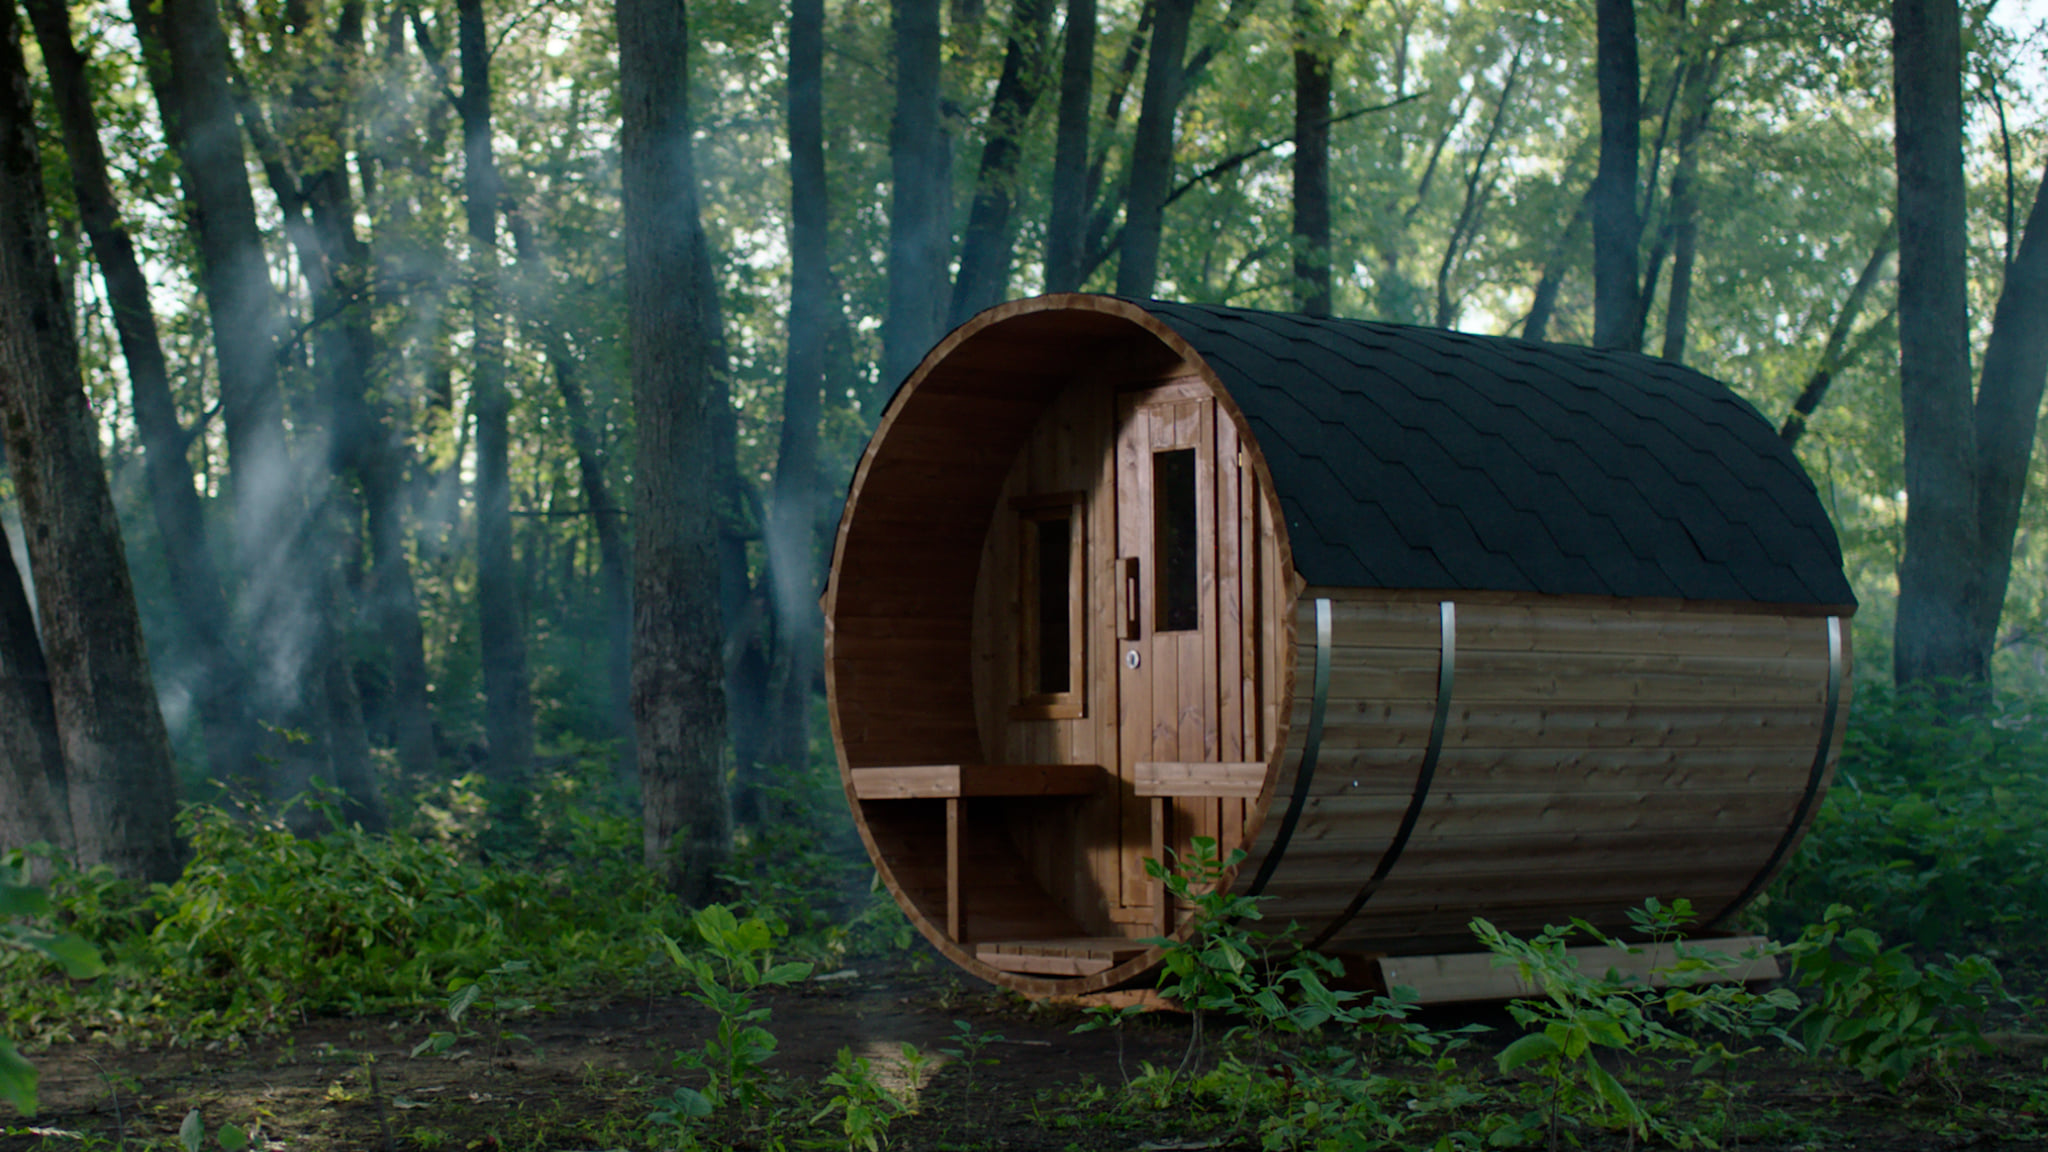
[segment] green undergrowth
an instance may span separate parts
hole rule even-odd
[[[125,1043],[231,1041],[283,1031],[310,1016],[438,1009],[479,982],[534,1011],[567,1001],[672,989],[678,980],[658,940],[688,935],[689,915],[641,864],[640,829],[625,806],[546,781],[516,820],[487,817],[489,807],[475,781],[455,781],[419,803],[413,827],[383,835],[333,825],[320,835],[294,835],[284,811],[219,804],[189,805],[179,819],[193,856],[176,883],[146,887],[119,882],[104,870],[76,871],[42,853],[50,909],[22,924],[73,934],[105,956],[108,973],[89,983],[66,979],[46,955],[23,949],[0,950],[0,1033],[23,1045],[102,1037]],[[827,958],[898,937],[903,926],[878,913],[825,918],[793,897],[792,890],[842,876],[847,866],[821,852],[791,853],[789,868],[773,863],[786,844],[743,840],[734,875],[750,877],[738,900],[784,930],[797,917],[796,945]],[[27,854],[16,852],[11,867],[25,878]],[[522,829],[516,846],[502,832],[508,823]]]
[[[2015,952],[2048,950],[2048,701],[2010,697],[1998,699],[1981,715],[1955,720],[1944,715],[1938,697],[1877,682],[1859,684],[1834,784],[1799,852],[1755,912],[1779,938],[1797,937],[1804,925],[1822,921],[1832,905],[1845,904],[1924,954],[1975,949]]]

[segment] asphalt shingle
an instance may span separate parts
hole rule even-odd
[[[1837,540],[1812,484],[1769,424],[1747,403],[1704,375],[1649,357],[1358,321],[1340,321],[1209,306],[1137,301],[1191,344],[1223,382],[1259,440],[1289,525],[1296,567],[1311,585],[1447,590],[1530,590],[1542,593],[1851,605]]]

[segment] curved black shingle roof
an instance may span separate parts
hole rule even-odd
[[[1216,373],[1249,422],[1268,463],[1302,578],[1319,586],[1511,591],[1845,606],[1854,604],[1834,532],[1809,478],[1763,416],[1726,387],[1697,372],[1649,357],[1394,325],[1151,301],[1134,301],[1183,337]]]

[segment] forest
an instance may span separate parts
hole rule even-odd
[[[1267,1147],[1938,1147],[1944,1131],[2017,1142],[2048,1139],[2041,997],[2048,996],[2048,547],[2037,436],[2048,353],[2048,12],[2010,0],[944,0],[131,0],[0,0],[0,528],[0,1061],[0,1148],[220,1147],[486,1147]],[[1057,1020],[938,972],[872,873],[848,820],[826,712],[820,596],[852,471],[894,390],[949,330],[1002,300],[1077,291],[1385,321],[1660,356],[1726,382],[1792,444],[1835,525],[1853,591],[1854,705],[1837,779],[1804,845],[1741,925],[1776,940],[1784,985],[1607,983],[1560,960],[1571,933],[1478,938],[1547,996],[1451,1017],[1347,989],[1245,901],[1202,890],[1218,860],[1162,863],[1204,924],[1161,981],[1193,1018],[1098,1004]],[[882,1011],[910,1018],[900,1048],[864,1050],[830,1021]],[[261,1105],[247,1060],[304,1066],[305,1101]],[[1650,906],[1642,936],[1679,937],[1690,910]],[[777,1051],[769,1010],[809,1021]],[[434,1060],[442,1088],[400,1083]],[[629,1032],[632,1060],[591,1055]]]

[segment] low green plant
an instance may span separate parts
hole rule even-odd
[[[194,1107],[185,1116],[180,1126],[179,1137],[180,1146],[187,1152],[202,1152],[206,1145],[206,1130],[200,1110]],[[214,1133],[215,1146],[223,1152],[240,1152],[251,1146],[251,1136],[232,1122],[220,1126]]]
[[[1180,1071],[1184,1074],[1197,1065],[1205,1039],[1205,1024],[1210,1014],[1241,1012],[1258,992],[1258,973],[1265,958],[1264,939],[1248,928],[1248,922],[1262,920],[1258,899],[1230,891],[1222,882],[1247,857],[1243,849],[1235,849],[1225,858],[1219,858],[1213,837],[1194,837],[1186,854],[1176,857],[1172,866],[1149,857],[1143,862],[1149,877],[1163,884],[1168,899],[1191,906],[1189,929],[1179,936],[1147,940],[1161,950],[1158,989],[1190,1011],[1192,1024]]]
[[[478,977],[458,977],[450,983],[448,997],[443,1007],[452,1028],[433,1032],[412,1049],[411,1055],[444,1054],[463,1041],[489,1039],[491,1058],[496,1059],[510,1042],[533,1043],[529,1037],[510,1028],[510,1018],[535,1010],[537,1003],[514,989],[529,978],[532,965],[523,961],[508,961],[491,968]],[[465,1024],[465,1016],[472,1015],[489,1023],[490,1032],[481,1032]]]
[[[30,854],[16,849],[0,859],[0,952],[31,954],[53,964],[69,979],[90,979],[102,975],[106,969],[96,949],[74,934],[49,927],[54,908],[42,887],[28,884]],[[37,1074],[34,1066],[23,1057],[6,1031],[0,1031],[0,1097],[24,1116],[33,1116],[37,1109]]]
[[[1794,981],[1815,997],[1791,1024],[1809,1052],[1830,1055],[1892,1091],[1923,1072],[1946,1078],[1962,1053],[1989,1049],[1979,1030],[1990,992],[1999,988],[1996,966],[1982,955],[1969,955],[1946,965],[1916,965],[1903,946],[1886,947],[1877,933],[1852,925],[1856,912],[1843,904],[1830,907],[1823,922],[1809,927],[1790,951]]]
[[[713,1034],[700,1051],[678,1054],[677,1063],[707,1076],[704,1089],[677,1088],[675,1099],[685,1104],[680,1114],[704,1115],[730,1104],[750,1109],[762,1101],[767,1091],[764,1070],[778,1043],[764,1026],[771,1010],[756,1003],[755,996],[761,989],[798,983],[810,975],[813,965],[800,961],[777,963],[774,958],[775,941],[787,929],[756,916],[739,920],[727,906],[714,904],[693,913],[691,921],[702,947],[690,952],[665,933],[657,937],[673,963],[691,979],[684,995],[711,1010],[718,1019]]]
[[[837,1112],[846,1149],[876,1152],[887,1143],[887,1130],[893,1119],[907,1111],[906,1106],[875,1077],[868,1059],[856,1056],[849,1048],[841,1048],[835,1058],[834,1070],[823,1079],[824,1087],[836,1090],[809,1122],[815,1126]]]

